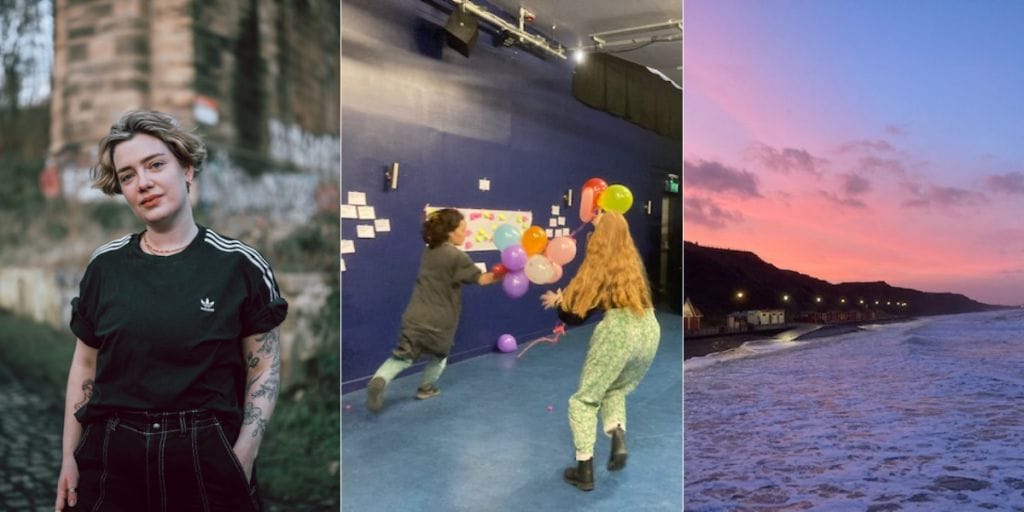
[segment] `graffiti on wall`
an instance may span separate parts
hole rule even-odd
[[[199,203],[213,208],[224,214],[247,213],[257,212],[277,221],[304,222],[309,221],[317,211],[316,195],[320,182],[319,175],[281,172],[269,172],[254,177],[245,172],[230,159],[226,152],[216,152],[208,162],[199,178]]]
[[[307,132],[295,125],[283,123],[275,119],[270,119],[268,123],[270,156],[276,160],[291,163],[301,168],[337,174],[340,160],[340,137],[329,135],[315,135]]]

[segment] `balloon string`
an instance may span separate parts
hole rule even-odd
[[[575,239],[576,234],[584,228],[589,224],[589,222],[586,222],[570,233],[569,237]]]
[[[521,357],[532,347],[542,342],[548,342],[554,344],[558,342],[560,337],[565,333],[565,325],[559,322],[552,331],[552,335],[544,336],[531,341],[527,345],[517,356],[517,359]]]

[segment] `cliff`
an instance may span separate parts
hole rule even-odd
[[[723,316],[733,311],[756,309],[786,309],[788,319],[804,311],[823,311],[853,309],[873,309],[881,316],[898,315],[903,316],[949,314],[987,310],[1001,307],[980,303],[957,293],[934,293],[892,286],[884,282],[854,282],[834,284],[796,271],[781,269],[763,260],[752,252],[708,247],[684,241],[683,261],[684,275],[684,295],[704,314],[703,325],[721,325]],[[743,298],[737,296],[738,290],[743,292]]]

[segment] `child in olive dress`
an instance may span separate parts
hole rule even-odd
[[[428,214],[422,228],[422,237],[428,246],[423,254],[415,286],[409,303],[403,315],[399,341],[391,356],[381,366],[367,385],[367,408],[375,413],[382,409],[384,391],[389,382],[402,371],[425,355],[429,360],[416,395],[416,399],[427,399],[438,395],[440,391],[435,385],[446,365],[448,354],[452,348],[461,310],[461,285],[474,283],[486,286],[498,280],[492,272],[483,273],[459,247],[466,237],[466,221],[457,209],[445,208]]]

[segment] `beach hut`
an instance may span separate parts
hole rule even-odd
[[[747,312],[745,311],[740,311],[738,312],[733,312],[728,314],[726,320],[726,326],[729,331],[746,330],[749,328]]]
[[[699,309],[693,305],[689,298],[686,298],[683,306],[684,328],[684,332],[691,332],[700,330],[700,324],[702,316],[703,316]]]
[[[747,311],[747,323],[752,326],[766,326],[781,325],[785,323],[785,311],[781,309],[772,309],[768,310],[753,310]]]

